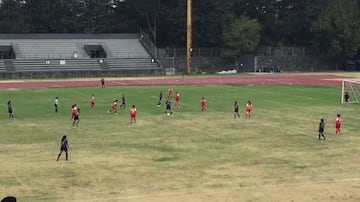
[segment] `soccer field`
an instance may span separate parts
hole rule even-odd
[[[10,195],[16,196],[19,201],[199,201],[360,201],[360,123],[360,106],[355,104],[347,106],[340,104],[340,87],[324,86],[280,85],[182,85],[172,87],[181,94],[181,109],[173,108],[174,116],[164,116],[165,108],[156,106],[160,90],[166,98],[168,86],[131,86],[99,88],[95,87],[25,89],[0,90],[0,189],[0,198]],[[68,135],[70,150],[70,160],[65,162],[64,155],[57,163],[56,158],[59,151],[61,136]],[[127,110],[119,110],[118,115],[106,113],[115,99],[120,99],[123,93],[127,98]],[[71,119],[71,104],[77,104],[81,110],[79,127],[73,127]],[[335,119],[338,112],[343,116],[343,136],[335,136]],[[318,140],[318,125],[321,118],[325,118],[325,135],[328,140]],[[249,99],[253,104],[252,119],[244,120],[245,105]],[[137,124],[130,124],[129,111],[132,104],[137,105]],[[16,119],[10,121],[7,117],[7,100],[12,101]],[[233,105],[235,100],[239,101],[241,118],[233,119]],[[207,112],[200,112],[200,101],[202,97],[207,98],[208,108]],[[54,100],[57,95],[60,101],[59,113],[54,112]],[[94,110],[90,110],[90,100],[93,93],[96,97],[96,105]]]

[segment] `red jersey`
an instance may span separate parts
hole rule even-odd
[[[174,89],[170,88],[169,87],[168,92],[169,97],[171,97],[173,94],[173,90]]]
[[[95,103],[95,98],[96,97],[92,96],[91,101],[91,103]]]
[[[175,98],[176,102],[179,102],[180,101],[180,97],[179,93],[177,93]]]
[[[251,112],[252,108],[252,104],[247,104],[246,106],[246,110],[247,112]]]
[[[136,115],[136,108],[131,108],[130,111],[130,115],[131,117],[135,117]]]
[[[75,117],[73,116],[77,115],[77,108],[75,107],[73,107],[71,111],[72,116]]]
[[[118,102],[114,102],[112,107],[113,109],[117,109],[118,105]]]
[[[206,107],[206,99],[202,99],[201,101],[201,105],[202,107]]]
[[[337,117],[336,120],[336,127],[339,128],[341,127],[342,122],[342,118],[341,117]]]

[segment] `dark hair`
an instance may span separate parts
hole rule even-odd
[[[249,104],[251,104],[251,101],[248,101]]]
[[[321,122],[324,122],[324,120],[325,119],[321,118]]]
[[[9,99],[8,104],[11,104],[11,101]]]
[[[131,106],[134,108],[135,106],[136,105]]]
[[[338,114],[337,113],[337,117],[340,117],[342,115]]]
[[[61,140],[61,143],[65,142],[63,141],[67,139],[66,135],[64,135]]]

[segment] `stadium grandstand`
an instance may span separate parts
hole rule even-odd
[[[46,78],[75,76],[114,76],[159,75],[163,73],[163,69],[160,65],[142,43],[139,34],[0,34],[0,72],[1,78]]]

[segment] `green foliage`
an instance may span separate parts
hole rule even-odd
[[[322,11],[320,15],[318,20],[313,23],[313,28],[315,35],[313,43],[316,48],[325,54],[330,56],[351,57],[355,55],[359,47],[360,37],[360,15],[359,8],[358,4],[356,0],[340,1],[342,0],[330,0]]]
[[[233,57],[239,57],[239,56],[251,53],[256,49],[259,43],[260,39],[260,29],[261,29],[260,25],[256,19],[251,19],[248,17],[242,16],[232,22],[226,30],[224,34],[225,46],[227,50],[227,55]]]
[[[226,38],[231,30],[230,25],[238,24],[239,19],[252,19],[249,28],[259,30],[259,42],[256,34],[254,43],[263,46],[276,46],[280,45],[293,46],[306,46],[313,45],[317,51],[326,55],[345,56],[353,56],[357,50],[359,41],[359,9],[357,0],[342,1],[338,0],[246,0],[230,0],[226,1],[212,0],[201,1],[193,0],[193,47],[222,47],[230,41]],[[167,47],[171,46],[184,47],[186,43],[186,0],[173,0],[169,1],[161,0],[41,0],[3,0],[0,4],[0,33],[134,33],[139,31],[139,27],[149,33],[153,41],[160,47]],[[252,51],[254,44],[245,44],[244,53]],[[258,24],[261,29],[257,28]]]

